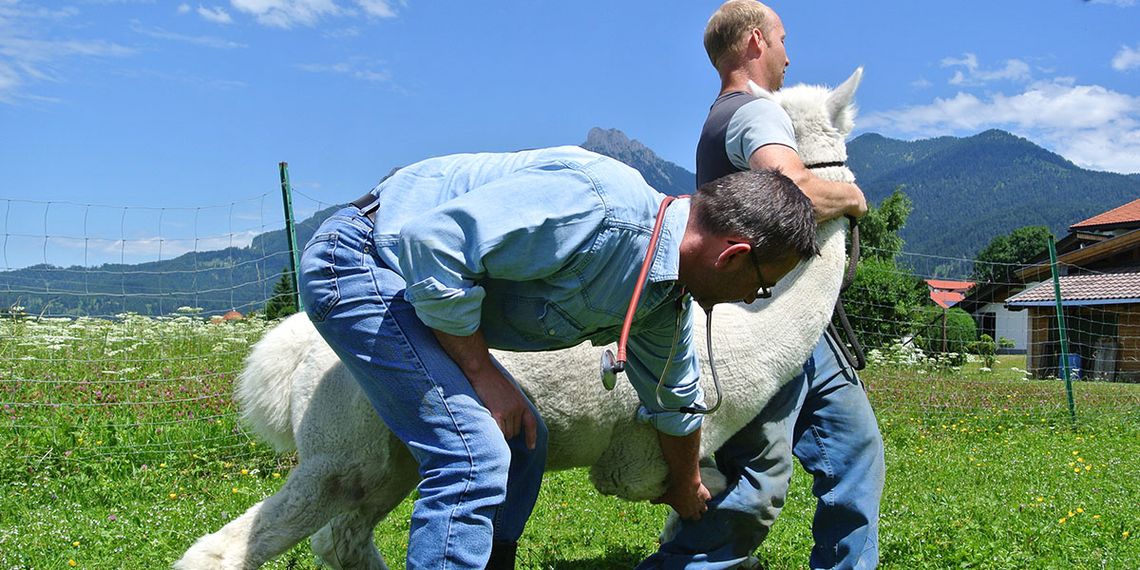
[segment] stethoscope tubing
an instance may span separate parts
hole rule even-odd
[[[636,285],[624,318],[618,344],[617,358],[612,358],[608,350],[602,356],[602,374],[603,384],[606,389],[613,389],[617,373],[623,372],[627,363],[627,349],[632,323],[641,294],[648,276],[649,269],[655,256],[666,209],[677,197],[666,196],[660,205],[644,261],[640,270]],[[711,334],[712,308],[706,309],[706,338],[710,365],[717,397],[716,404],[711,408],[684,406],[675,409],[665,406],[661,399],[660,392],[670,366],[675,355],[684,312],[679,305],[676,324],[669,354],[658,380],[655,391],[656,404],[664,411],[698,414],[709,414],[714,412],[720,407],[723,400],[712,349]]]

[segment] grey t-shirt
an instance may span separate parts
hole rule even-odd
[[[745,92],[732,92],[720,96],[711,107],[698,143],[696,161],[698,186],[731,173],[750,169],[748,159],[756,149],[769,144],[780,144],[797,150],[794,130],[790,117],[776,102],[769,99],[759,98]]]

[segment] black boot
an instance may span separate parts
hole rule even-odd
[[[511,541],[493,541],[490,558],[486,567],[487,570],[514,570],[517,547],[517,542]]]

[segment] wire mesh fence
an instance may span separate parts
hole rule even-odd
[[[165,455],[194,453],[204,447],[220,457],[248,454],[250,440],[240,425],[230,396],[248,347],[273,323],[263,313],[289,262],[282,217],[274,198],[264,195],[228,205],[187,209],[114,207],[10,200],[0,202],[9,223],[2,231],[5,271],[0,272],[0,401],[8,450],[24,460],[58,452],[65,459],[129,456],[160,462]],[[1015,279],[1019,267],[905,252],[889,257],[869,247],[855,284],[843,297],[854,328],[871,362],[863,377],[880,412],[926,417],[972,414],[1017,414],[1034,421],[1067,413],[1067,393],[1061,379],[1066,363],[1078,380],[1074,402],[1079,413],[1136,415],[1140,394],[1123,386],[1140,375],[1140,305],[1124,303],[1066,307],[1069,353],[1061,353],[1054,307],[1010,308],[1004,301],[1033,285]],[[313,214],[297,225],[299,243],[304,244],[331,205],[298,192],[298,209]],[[977,281],[977,275],[1000,276],[1001,280]]]

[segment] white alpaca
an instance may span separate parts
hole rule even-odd
[[[214,533],[199,538],[174,566],[179,569],[254,569],[311,535],[313,549],[325,563],[335,568],[387,568],[373,543],[374,526],[408,495],[419,480],[416,464],[402,444],[387,430],[354,380],[304,315],[294,315],[271,330],[254,346],[238,382],[236,398],[251,429],[280,451],[297,450],[300,462],[281,489]],[[548,470],[590,466],[590,479],[600,492],[632,500],[649,500],[663,493],[667,472],[654,429],[635,420],[638,399],[630,384],[622,382],[610,393],[598,381],[599,348],[584,344],[565,350],[541,353],[494,352],[502,364],[513,373],[544,418],[549,430]],[[803,263],[775,288],[773,298],[748,305],[720,305],[715,309],[713,340],[725,400],[719,411],[704,418],[701,455],[710,454],[753,418],[782,384],[798,373],[829,320],[839,290],[844,260],[843,222],[834,221],[819,228],[822,256]],[[845,139],[853,127],[853,96],[863,72],[859,69],[834,91],[812,86],[793,86],[773,95],[758,89],[757,95],[777,100],[791,115],[801,156],[807,164],[846,161]],[[702,383],[709,403],[715,397],[702,341]],[[819,172],[826,178],[851,181],[853,177],[847,167],[831,167]],[[706,473],[706,483],[714,493],[724,485],[714,470]],[[705,321],[694,322],[694,340],[704,338]]]

